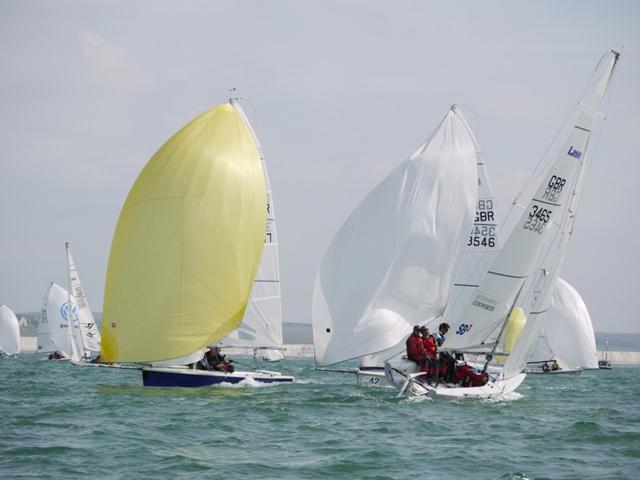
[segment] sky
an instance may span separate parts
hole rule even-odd
[[[68,285],[64,243],[69,240],[92,310],[101,312],[109,250],[118,214],[138,173],[164,141],[197,114],[228,99],[228,89],[235,87],[263,145],[273,190],[279,237],[284,322],[310,322],[312,290],[316,271],[329,242],[352,210],[392,169],[410,155],[435,128],[452,103],[464,104],[482,147],[489,174],[503,216],[563,124],[603,53],[610,48],[622,51],[601,133],[593,144],[589,174],[569,251],[561,276],[575,286],[587,302],[596,331],[640,333],[640,318],[636,306],[640,227],[636,219],[640,117],[640,3],[632,1],[446,2],[408,1],[63,1],[3,0],[0,7],[0,301],[18,312],[39,310],[50,281]]]

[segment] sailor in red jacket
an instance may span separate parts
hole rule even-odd
[[[425,351],[425,369],[428,379],[434,378],[435,374],[435,370],[437,366],[437,346],[436,339],[429,334],[429,330],[426,325],[421,328],[423,347]]]
[[[407,357],[411,360],[418,364],[418,366],[422,369],[425,367],[426,351],[425,351],[422,337],[420,335],[420,327],[415,325],[412,333],[409,337],[406,342],[407,352]]]

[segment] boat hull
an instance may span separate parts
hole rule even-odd
[[[360,367],[356,373],[357,386],[370,387],[388,387],[389,383],[386,378],[385,374],[384,367]]]
[[[486,399],[493,398],[510,393],[516,390],[526,376],[523,372],[510,378],[493,380],[482,386],[476,387],[458,387],[445,384],[433,385],[423,384],[416,379],[420,374],[414,362],[404,360],[393,365],[385,363],[385,376],[390,385],[399,390],[401,395],[416,396],[425,396],[433,398],[454,399]]]
[[[237,384],[249,378],[256,382],[267,384],[292,383],[295,377],[282,375],[277,372],[260,371],[250,372],[236,372],[232,373],[186,369],[166,368],[142,368],[143,385],[150,387],[186,387],[191,388],[204,387],[223,384]]]

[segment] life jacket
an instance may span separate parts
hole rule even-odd
[[[423,347],[425,350],[427,357],[431,359],[435,359],[437,354],[437,346],[436,341],[433,336],[430,335],[422,339],[423,343]]]
[[[421,337],[413,334],[407,339],[407,354],[408,358],[419,364],[423,363],[426,354]]]

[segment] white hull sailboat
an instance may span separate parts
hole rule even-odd
[[[261,383],[291,383],[294,377],[270,371],[238,372],[200,370],[187,366],[199,360],[207,347],[218,343],[241,326],[253,290],[269,234],[267,212],[270,202],[263,163],[256,138],[243,112],[233,100],[201,114],[169,139],[146,165],[133,186],[121,213],[112,244],[106,281],[102,338],[101,362],[149,364],[142,369],[143,385],[160,387],[193,387],[254,381]],[[281,347],[275,342],[264,346]],[[271,305],[267,299],[262,305]]]

